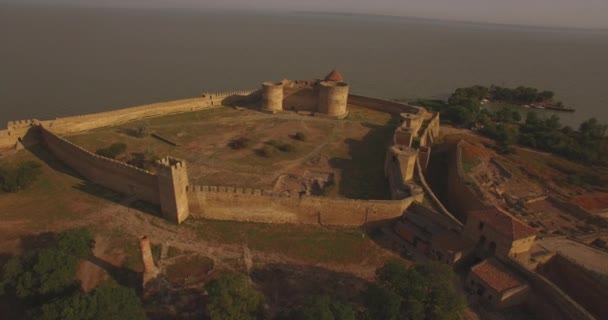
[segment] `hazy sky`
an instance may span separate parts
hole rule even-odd
[[[190,7],[224,9],[265,10],[283,11],[298,10],[382,14],[467,21],[550,26],[594,28],[608,28],[608,0],[0,0],[0,3],[14,2],[19,3],[65,3],[95,6],[148,7]]]

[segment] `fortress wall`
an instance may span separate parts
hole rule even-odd
[[[23,137],[33,124],[41,124],[48,128],[57,134],[69,134],[93,129],[101,127],[116,125],[135,120],[178,113],[196,111],[220,106],[227,100],[235,100],[252,99],[259,95],[260,90],[245,90],[241,91],[225,92],[209,94],[205,94],[201,97],[177,100],[138,106],[115,110],[90,114],[66,117],[43,121],[33,120],[12,121],[8,123],[7,130],[0,131],[0,148],[14,147],[19,137]]]
[[[42,140],[45,145],[56,157],[87,179],[95,183],[127,195],[132,195],[139,199],[155,204],[159,204],[159,194],[157,176],[149,172],[127,164],[114,160],[96,155],[56,135],[45,127],[40,127]]]
[[[302,196],[300,205],[304,212],[318,212],[319,222],[325,225],[343,225],[358,226],[373,222],[385,220],[400,217],[414,200],[413,196],[402,200],[360,200],[333,198],[310,196]]]
[[[309,87],[299,87],[295,88],[284,88],[283,109],[289,111],[304,111],[317,112],[318,98],[315,90]]]
[[[540,274],[532,271],[513,260],[509,259],[504,261],[514,271],[530,284],[532,291],[527,303],[532,310],[543,319],[570,320],[593,320],[597,319],[551,281]]]
[[[600,284],[595,277],[591,275],[590,271],[564,257],[558,253],[546,262],[540,265],[537,271],[556,285],[573,299],[594,315],[598,319],[608,319],[608,308],[605,304],[604,298],[608,296],[608,288]]]
[[[58,134],[68,134],[108,126],[115,125],[144,118],[205,109],[211,107],[210,102],[203,98],[194,98],[190,99],[186,99],[140,106],[111,111],[85,115],[60,118],[53,120],[43,121],[41,123]]]
[[[11,148],[15,147],[15,146],[17,142],[17,138],[14,136],[12,136],[9,130],[1,130],[0,133],[0,149]]]
[[[272,223],[295,223],[358,226],[370,222],[394,218],[401,216],[404,210],[414,201],[414,197],[395,201],[383,200],[362,200],[340,199],[311,196],[281,195],[257,189],[250,189],[210,186],[188,186],[188,198],[190,210],[194,217],[221,220],[227,220]]]
[[[298,196],[293,197],[285,195],[280,195],[258,189],[225,187],[211,186],[188,186],[188,201],[190,210],[193,217],[203,218],[217,220],[225,220],[270,223],[317,223],[317,216],[308,217],[297,210],[300,200]]]
[[[424,175],[423,170],[421,167],[420,159],[417,159],[416,166],[416,174],[421,185],[425,192],[427,196],[429,196],[432,202],[439,210],[442,214],[450,218],[452,222],[454,222],[460,228],[464,227],[463,223],[454,216],[443,204],[435,194],[432,189],[428,184]]]
[[[467,213],[472,210],[479,210],[487,207],[480,195],[476,194],[470,185],[471,182],[467,181],[466,176],[462,168],[461,149],[461,140],[454,148],[449,157],[448,164],[449,163],[447,181],[447,204],[451,211],[461,222],[465,223]]]
[[[421,135],[421,146],[431,146],[439,136],[440,122],[439,117],[439,113],[432,113],[431,119]]]
[[[398,115],[398,114],[403,113],[423,114],[425,110],[421,108],[406,104],[392,101],[373,98],[358,95],[350,94],[348,96],[348,103],[362,106]]]

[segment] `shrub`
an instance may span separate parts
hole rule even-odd
[[[236,150],[238,150],[246,148],[249,146],[250,140],[247,138],[243,137],[239,137],[230,141],[228,145],[231,149]]]
[[[298,132],[294,135],[294,139],[300,141],[305,141],[307,140],[307,136],[302,132]]]
[[[252,319],[250,320],[260,319],[263,312],[263,296],[251,286],[247,277],[243,275],[227,275],[208,283],[205,287],[208,293],[208,297],[207,312],[211,320],[243,320]]]
[[[285,152],[290,153],[295,151],[296,149],[294,145],[288,144],[280,144],[282,145],[278,146],[278,150],[282,151],[280,152]]]
[[[33,183],[41,172],[41,166],[38,162],[32,161],[24,161],[15,168],[0,168],[0,188],[5,192],[16,192],[24,189]]]
[[[297,149],[293,145],[279,141],[274,140],[270,140],[266,142],[266,145],[271,146],[278,150],[282,152],[286,152],[290,153],[295,151]]]
[[[268,145],[264,145],[261,149],[259,149],[257,153],[261,156],[264,157],[269,158],[275,156],[277,153],[277,149],[274,147]]]
[[[276,148],[278,149],[282,143],[276,140],[269,140],[265,142],[267,143],[266,144]]]
[[[126,144],[122,143],[113,143],[113,144],[106,148],[98,149],[96,152],[98,155],[112,159],[114,159],[119,155],[125,152],[127,147]]]
[[[326,319],[331,320],[355,320],[356,318],[354,308],[349,304],[340,302],[333,297],[324,295],[320,296],[312,296],[307,298],[302,305],[292,310],[289,319],[302,320],[324,320]]]
[[[132,130],[133,136],[140,138],[141,138],[145,137],[149,135],[149,131],[148,124],[144,122],[143,122],[141,123],[140,123]]]

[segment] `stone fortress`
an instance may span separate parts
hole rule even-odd
[[[280,82],[264,82],[262,85],[262,99],[261,110],[274,113],[285,110],[294,111],[302,111],[320,114],[341,119],[348,115],[347,106],[349,87],[339,72],[334,70],[322,80],[284,80]]]
[[[337,71],[333,71],[322,80],[284,80],[279,83],[262,83],[262,89],[224,93],[205,93],[201,97],[135,107],[101,113],[42,121],[34,120],[10,122],[7,129],[0,132],[0,148],[22,148],[30,144],[43,143],[55,156],[88,180],[136,199],[142,200],[159,206],[163,215],[168,220],[181,223],[190,216],[210,219],[280,223],[296,223],[357,226],[401,216],[412,203],[423,201],[425,191],[413,181],[423,179],[422,171],[428,162],[430,146],[439,133],[439,114],[427,111],[423,108],[401,103],[350,94],[348,85]],[[157,162],[157,172],[152,172],[118,161],[97,155],[61,137],[101,127],[112,126],[139,119],[208,109],[244,105],[257,105],[260,112],[291,113],[306,116],[324,117],[340,121],[348,114],[347,105],[352,104],[389,113],[402,120],[395,134],[392,147],[388,151],[385,172],[391,191],[391,200],[363,200],[326,197],[258,189],[218,186],[190,185],[186,161],[168,156]],[[418,145],[413,148],[414,140]]]
[[[439,137],[440,123],[439,114],[417,106],[352,94],[339,72],[333,71],[322,80],[287,80],[263,83],[261,89],[223,93],[205,93],[200,97],[147,105],[93,114],[40,121],[30,120],[9,122],[6,130],[0,131],[0,149],[18,149],[40,143],[65,164],[90,181],[133,198],[158,205],[165,219],[179,224],[189,217],[210,219],[275,223],[291,223],[360,226],[396,218],[395,231],[418,251],[450,265],[471,265],[468,257],[481,259],[471,268],[465,286],[480,299],[497,307],[507,307],[527,301],[549,319],[595,319],[588,312],[543,276],[526,268],[515,260],[529,255],[537,234],[534,230],[503,210],[481,204],[463,181],[458,151],[455,161],[450,161],[458,175],[446,178],[452,198],[457,199],[466,215],[456,217],[446,209],[427,184],[424,173],[429,163],[432,145]],[[98,128],[113,126],[140,119],[217,108],[238,107],[244,105],[257,106],[257,111],[275,114],[282,113],[328,118],[342,121],[348,114],[348,104],[389,113],[399,121],[385,154],[384,173],[390,192],[390,200],[363,200],[315,196],[305,193],[276,192],[272,190],[190,184],[186,161],[167,156],[156,162],[157,170],[153,172],[95,154],[61,137]],[[143,238],[142,250],[149,259],[149,241]],[[153,277],[156,272],[153,262],[149,262],[145,269]]]

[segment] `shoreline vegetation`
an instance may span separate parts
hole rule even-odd
[[[442,100],[420,99],[412,103],[441,113],[442,122],[456,126],[470,129],[496,141],[499,151],[505,153],[514,153],[513,145],[519,145],[551,153],[587,165],[594,165],[608,167],[608,124],[601,123],[595,118],[591,118],[581,123],[577,129],[562,125],[558,116],[543,117],[533,110],[529,110],[524,118],[517,109],[517,105],[526,105],[531,107],[569,110],[561,102],[554,100],[554,93],[550,91],[543,91],[533,88],[521,86],[513,89],[494,86],[486,87],[478,85],[474,86],[456,89],[447,101]],[[497,103],[502,107],[494,112],[485,106],[498,101],[507,103]]]

